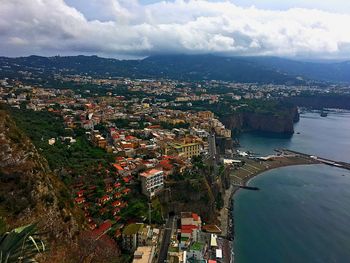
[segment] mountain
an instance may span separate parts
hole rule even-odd
[[[93,76],[103,76],[141,78],[165,78],[183,80],[218,80],[257,83],[296,84],[301,84],[308,80],[336,82],[350,82],[350,62],[334,62],[330,63],[316,62],[306,62],[274,57],[226,57],[211,55],[161,55],[153,56],[140,60],[121,60],[91,56],[44,57],[34,56],[14,58],[0,57],[0,77],[5,77],[18,76],[18,71],[26,71],[43,76],[49,76],[54,73],[69,74],[79,74],[86,73]]]
[[[261,65],[275,70],[279,72],[284,72],[292,75],[301,76],[311,79],[324,81],[337,82],[350,82],[350,61],[338,62],[321,61],[315,62],[298,61],[274,57],[251,57],[247,60],[253,61]]]

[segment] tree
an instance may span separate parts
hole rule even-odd
[[[46,250],[46,248],[42,240],[38,239],[36,232],[36,225],[29,225],[17,228],[5,233],[0,236],[0,262],[3,263],[18,262],[23,263],[36,262],[35,257]]]

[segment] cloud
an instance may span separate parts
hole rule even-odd
[[[350,15],[328,12],[312,9],[295,8],[282,11],[257,9],[253,7],[245,8],[237,6],[231,2],[212,2],[201,0],[177,0],[173,2],[165,1],[142,6],[137,0],[85,0],[72,7],[62,0],[0,0],[0,54],[6,56],[14,56],[36,54],[42,55],[97,54],[110,57],[139,56],[167,53],[186,53],[190,54],[213,53],[228,55],[269,55],[295,57],[305,57],[350,58],[350,34],[346,27],[350,22]]]

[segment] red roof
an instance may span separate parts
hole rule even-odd
[[[99,200],[106,201],[107,201],[111,198],[107,195],[106,195],[100,198],[102,199]]]
[[[183,225],[182,224],[181,229],[197,229],[197,226],[193,225]]]
[[[159,125],[150,125],[152,126],[148,126],[147,128],[152,129],[158,129],[162,127]]]
[[[122,194],[118,192],[114,194],[114,198],[119,198],[123,195]]]
[[[116,207],[121,205],[121,201],[117,200],[116,202],[115,200],[112,204],[113,207]]]
[[[126,183],[129,183],[131,180],[131,178],[129,177],[123,177],[123,181]]]
[[[76,203],[80,203],[85,202],[85,198],[83,197],[77,197],[79,198],[75,198]]]
[[[122,192],[125,194],[129,193],[131,190],[129,188],[125,188]]]
[[[113,164],[114,167],[119,171],[125,170],[118,164]]]
[[[93,231],[93,236],[94,234],[97,238],[98,237],[103,234],[112,227],[112,224],[110,220],[106,220],[105,222],[101,224],[98,228]]]
[[[194,229],[197,229],[197,226],[193,225],[182,225],[181,228],[181,233],[192,233]]]
[[[173,167],[169,160],[161,160],[163,161],[159,161],[161,162],[159,163],[162,168],[166,170],[171,170]]]

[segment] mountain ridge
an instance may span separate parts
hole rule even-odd
[[[350,83],[350,61],[336,62],[308,62],[276,57],[224,57],[211,54],[197,55],[168,55],[158,55],[136,60],[122,60],[111,58],[103,58],[95,55],[89,56],[80,55],[76,56],[63,56],[45,57],[33,55],[26,57],[11,58],[5,57],[0,57],[0,76],[6,77],[6,73],[14,74],[20,70],[38,71],[42,70],[44,74],[60,73],[69,74],[90,74],[94,76],[126,77],[135,78],[157,78],[200,81],[201,80],[216,80],[242,82],[250,83],[277,84],[302,84],[308,82],[318,81],[325,82]]]

